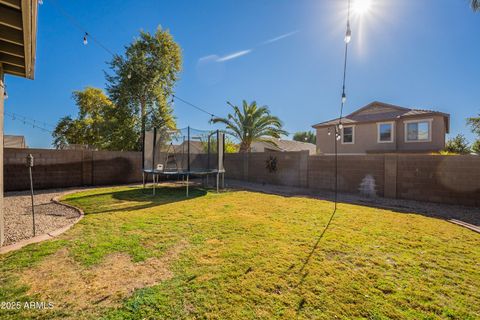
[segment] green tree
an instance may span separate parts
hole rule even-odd
[[[268,137],[278,138],[282,135],[287,135],[286,131],[282,129],[283,125],[279,118],[271,114],[267,106],[263,106],[259,107],[255,101],[249,104],[244,99],[241,108],[228,102],[234,111],[225,118],[216,117],[212,119],[212,123],[223,123],[226,127],[226,133],[240,141],[239,150],[241,152],[249,152],[252,142],[257,141],[264,141],[270,143],[274,143]]]
[[[471,148],[472,152],[479,154],[480,154],[480,139],[478,139],[472,144]]]
[[[476,134],[480,137],[480,113],[477,117],[473,117],[467,118],[467,126],[468,124],[471,128],[472,132]]]
[[[310,131],[305,131],[303,132],[296,132],[293,137],[293,140],[302,142],[306,142],[314,144],[316,144],[316,134]]]
[[[225,136],[225,140],[224,149],[225,153],[234,153],[238,152],[239,146],[232,139],[227,136]],[[216,153],[217,149],[217,140],[216,138],[212,138],[210,142],[210,152]],[[202,143],[204,151],[204,152],[208,152],[208,143],[207,141],[203,141]]]
[[[470,0],[471,7],[474,12],[480,11],[480,0]]]
[[[110,144],[109,139],[111,139],[108,133],[109,122],[116,118],[115,107],[101,89],[91,87],[87,87],[82,91],[74,91],[73,98],[79,110],[77,118],[73,119],[69,116],[60,119],[53,133],[53,143],[55,147],[62,148],[69,144],[82,144],[101,149],[108,149]]]
[[[166,127],[173,130],[176,126],[175,119],[172,113],[171,99],[173,92],[173,87],[178,78],[182,62],[181,49],[168,31],[158,27],[155,33],[141,32],[139,37],[127,47],[124,56],[116,55],[109,64],[113,74],[105,74],[108,83],[107,88],[110,97],[115,104],[129,110],[136,123],[133,133],[137,142],[134,149],[140,149],[142,132],[149,127]]]
[[[448,140],[445,147],[444,151],[448,152],[449,153],[466,154],[470,153],[470,147],[464,135],[460,134],[459,134],[453,138]]]

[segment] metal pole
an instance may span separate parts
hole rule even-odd
[[[189,175],[187,172],[186,179],[186,197],[189,197]]]
[[[32,169],[30,166],[29,168],[30,181],[31,193],[32,213],[33,227],[33,233],[34,237],[36,235],[35,218],[34,201],[33,181],[32,174]]]
[[[34,164],[34,159],[32,154],[28,154],[30,155],[27,155],[26,163],[29,169],[30,186],[31,194],[32,215],[33,231],[33,236],[37,235],[36,234],[35,218],[34,201],[33,181],[32,168]]]
[[[190,128],[188,125],[187,132],[188,136],[187,137],[187,172],[190,172]],[[187,177],[188,179],[188,176]]]

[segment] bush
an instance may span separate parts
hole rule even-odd
[[[473,143],[471,148],[472,152],[479,154],[480,154],[480,139],[477,140]]]
[[[459,134],[452,139],[449,139],[446,144],[444,151],[448,153],[465,154],[469,154],[470,152],[470,147],[464,135],[460,134]]]

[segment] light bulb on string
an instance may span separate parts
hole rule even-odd
[[[132,76],[130,72],[127,74],[127,78],[130,79],[131,79]]]
[[[88,44],[88,34],[86,31],[83,38],[83,44],[86,45]]]
[[[7,100],[9,96],[8,95],[7,91],[5,89],[4,94],[4,100]]]
[[[344,104],[346,101],[346,96],[345,92],[343,92],[341,98],[341,102]]]
[[[341,131],[343,129],[343,125],[341,122],[338,126],[338,127]]]
[[[347,28],[344,40],[346,44],[350,43],[351,39],[351,31],[350,24],[351,23],[347,22]]]

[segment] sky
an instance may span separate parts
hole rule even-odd
[[[43,122],[54,125],[62,116],[78,114],[71,93],[89,86],[105,88],[105,75],[111,55],[90,39],[88,45],[83,44],[83,32],[57,9],[62,8],[112,52],[120,53],[142,30],[152,32],[160,25],[169,30],[182,49],[183,69],[175,89],[177,95],[219,116],[224,116],[231,110],[226,101],[239,105],[243,99],[265,105],[284,122],[285,129],[290,132],[312,130],[311,125],[337,117],[339,112],[343,66],[344,39],[347,0],[181,0],[169,1],[43,0],[38,16],[38,33],[35,81],[6,75],[8,95],[5,105],[5,112],[27,116],[43,126]],[[480,113],[480,15],[471,11],[467,0],[372,0],[371,10],[364,15],[355,14],[352,18],[352,40],[350,44],[347,74],[347,101],[344,112],[349,113],[373,101],[380,101],[407,107],[437,110],[451,114],[451,137],[462,132],[471,142],[475,138],[466,125],[466,118]],[[25,135],[29,147],[51,148],[52,134],[5,116],[5,133]],[[189,126],[200,129],[218,128],[209,123],[209,116],[177,101],[173,108],[179,127]]]

